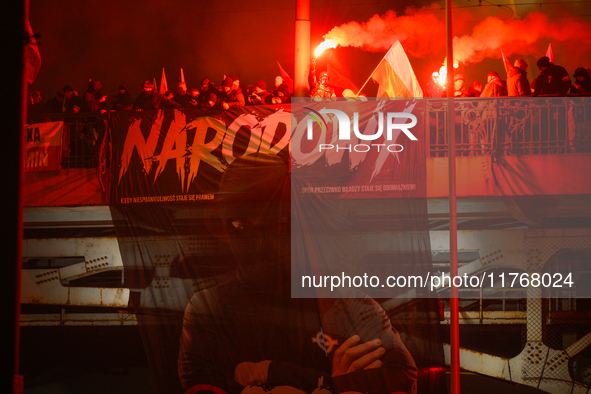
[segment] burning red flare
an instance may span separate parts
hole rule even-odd
[[[446,60],[444,63],[441,67],[439,71],[439,74],[438,83],[443,87],[447,86],[446,85],[447,71]],[[459,66],[458,62],[454,58],[454,69],[457,69]]]
[[[315,51],[315,57],[319,57],[326,49],[331,48],[336,48],[337,44],[337,41],[330,39],[325,39],[325,41],[320,44]]]

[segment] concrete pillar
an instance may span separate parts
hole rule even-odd
[[[294,82],[294,97],[306,97],[310,94],[308,83],[310,56],[310,0],[297,0],[296,7],[295,35]]]

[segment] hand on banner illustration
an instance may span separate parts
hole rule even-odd
[[[260,384],[266,384],[267,382],[269,364],[272,362],[269,360],[258,362],[242,362],[236,366],[234,373],[234,380],[238,383],[243,386],[255,385]]]
[[[338,376],[365,369],[379,368],[382,364],[380,359],[385,353],[385,348],[381,347],[381,341],[377,339],[364,343],[360,343],[361,339],[357,334],[346,340],[335,352],[332,369],[332,376]]]

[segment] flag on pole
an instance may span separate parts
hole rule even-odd
[[[501,49],[502,58],[506,73],[509,75],[509,73],[512,69],[513,67],[504,54],[503,50]]]
[[[327,66],[327,72],[329,76],[329,85],[334,88],[337,95],[342,95],[343,90],[349,89],[354,92],[358,92],[358,89],[353,82],[352,82],[345,76],[338,71],[332,66],[329,63]]]
[[[281,75],[284,81],[288,86],[290,94],[294,92],[294,84],[293,80],[289,75],[281,66],[279,62],[277,61],[278,66],[280,70]]]
[[[159,93],[164,94],[168,91],[168,87],[164,69],[163,67],[161,82],[160,86]]]
[[[371,76],[374,81],[379,84],[377,97],[423,97],[423,92],[420,86],[410,63],[402,46],[398,40],[397,40],[387,53]]]
[[[552,48],[552,44],[550,43],[547,50],[546,55],[550,60],[550,62],[554,63],[554,57]]]
[[[180,68],[181,80],[181,82],[185,82],[184,71],[183,73],[183,68]]]
[[[25,63],[25,78],[28,83],[31,84],[34,82],[39,71],[41,62],[40,55],[36,41],[33,35],[33,32],[28,19],[27,18],[26,25],[27,29],[28,39],[26,46]]]

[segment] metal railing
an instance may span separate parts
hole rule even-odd
[[[46,114],[30,116],[28,124],[38,123],[64,121],[61,148],[61,168],[97,168],[99,164],[99,153],[100,145],[106,132],[107,122],[107,114],[93,113],[86,113],[68,114],[61,113],[57,114]]]
[[[455,129],[457,156],[510,155],[529,155],[574,153],[591,152],[591,97],[559,97],[514,98],[462,98],[454,100],[455,118]],[[426,129],[429,137],[429,157],[447,157],[447,99],[428,99],[427,104]]]
[[[535,155],[591,152],[591,97],[554,97],[502,98],[459,98],[454,100],[455,118],[455,129],[457,156],[470,156]],[[47,114],[31,116],[29,123],[64,120],[61,168],[97,168],[99,164],[99,155],[100,145],[106,132],[108,114],[92,113],[81,114]],[[428,145],[429,157],[447,157],[447,99],[427,99],[425,122]]]

